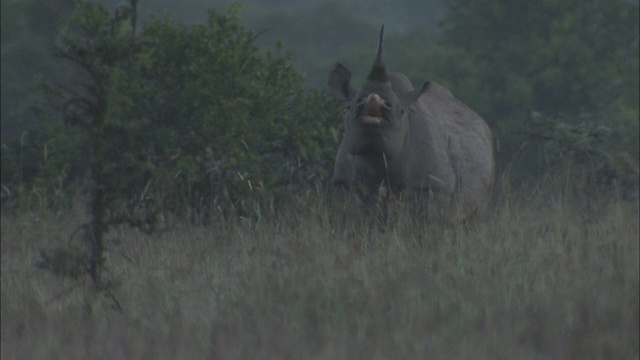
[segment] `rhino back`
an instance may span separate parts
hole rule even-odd
[[[448,184],[454,184],[453,192],[463,207],[462,211],[466,214],[483,209],[487,202],[493,182],[495,164],[494,164],[491,132],[485,121],[476,113],[452,95],[449,90],[431,81],[429,88],[420,98],[414,106],[413,121],[420,130],[416,133],[428,133],[429,144],[419,141],[412,141],[413,153],[434,158],[433,163],[425,168],[431,176],[443,176],[442,181]],[[415,175],[425,177],[424,173]]]

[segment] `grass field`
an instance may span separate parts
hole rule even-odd
[[[322,205],[307,199],[257,220],[214,220],[205,227],[181,223],[153,236],[122,228],[109,233],[108,276],[114,283],[112,292],[123,310],[113,311],[114,301],[92,289],[91,282],[64,278],[32,266],[37,250],[65,242],[86,217],[80,205],[64,213],[1,214],[1,359],[471,359],[639,359],[639,226],[638,203],[609,201],[586,211],[551,195],[533,195],[499,201],[490,216],[467,227],[456,225],[435,225],[419,229],[399,220],[382,231],[370,226],[335,227],[334,214]]]

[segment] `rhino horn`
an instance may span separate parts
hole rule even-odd
[[[368,81],[379,82],[385,82],[390,81],[382,58],[383,42],[384,29],[384,25],[382,25],[380,32],[376,58],[371,70],[367,78]]]

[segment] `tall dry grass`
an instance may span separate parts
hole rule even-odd
[[[219,358],[224,359],[266,358],[317,359],[469,359],[635,359],[639,352],[639,226],[637,202],[603,201],[587,208],[570,203],[563,196],[548,194],[518,194],[511,192],[502,195],[490,216],[465,226],[455,224],[419,226],[398,217],[382,230],[366,224],[341,224],[334,212],[314,196],[300,198],[283,210],[263,212],[252,218],[213,219],[204,227],[178,221],[166,231],[149,236],[125,228],[110,232],[107,265],[114,295],[122,310],[114,310],[114,300],[92,289],[90,282],[59,277],[32,266],[38,249],[65,243],[86,216],[82,206],[60,213],[2,213],[1,322],[1,359]]]

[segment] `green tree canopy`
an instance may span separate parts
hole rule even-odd
[[[274,195],[315,175],[324,179],[330,173],[334,144],[329,141],[338,121],[334,103],[323,94],[302,92],[302,76],[292,68],[289,56],[279,48],[272,52],[260,52],[254,44],[255,34],[240,25],[238,8],[232,7],[226,15],[211,10],[208,22],[190,27],[173,23],[169,18],[152,19],[144,27],[140,40],[146,45],[118,86],[134,103],[128,113],[119,117],[146,118],[148,143],[153,149],[158,165],[171,170],[171,176],[182,189],[196,199],[204,196],[216,201],[222,196],[234,202],[253,187],[263,186]]]
[[[639,107],[638,102],[638,3],[622,0],[586,1],[574,0],[550,1],[474,0],[450,0],[448,13],[443,22],[445,40],[458,51],[456,76],[452,79],[455,90],[486,118],[496,132],[502,146],[504,160],[520,147],[522,139],[513,135],[530,117],[533,111],[552,117],[562,117],[570,122],[588,120],[612,128],[624,150],[637,152]]]
[[[108,103],[105,128],[110,139],[104,153],[111,161],[106,171],[123,171],[122,194],[128,197],[139,197],[143,191],[166,195],[186,206],[241,206],[242,200],[258,190],[273,200],[307,187],[310,182],[326,180],[331,172],[342,108],[325,93],[302,91],[302,76],[292,67],[289,55],[280,47],[271,52],[260,51],[254,44],[255,34],[239,24],[239,7],[231,7],[226,14],[211,10],[208,22],[189,26],[177,24],[168,18],[153,18],[143,25],[136,39],[136,48],[131,57],[110,69],[106,99]],[[75,132],[53,123],[31,131],[20,144],[16,142],[3,148],[3,159],[14,165],[12,172],[3,170],[3,184],[30,184],[58,169],[66,169],[67,181],[74,182],[83,176],[86,163],[71,161],[82,157],[86,144],[71,135]],[[104,23],[108,13],[99,4],[84,9],[94,9],[74,18],[86,28]],[[96,46],[95,50],[120,48],[98,34],[88,34],[97,39],[82,46]],[[151,174],[126,170],[136,164],[149,169]],[[72,87],[77,94],[84,88],[72,80]],[[22,173],[23,163],[33,166],[28,174]],[[105,56],[119,57],[118,51],[104,51]],[[96,97],[91,88],[84,86],[88,97]],[[47,162],[42,157],[43,147],[47,147]],[[78,124],[82,124],[84,114],[78,114]],[[70,169],[70,163],[79,166],[77,171]]]

